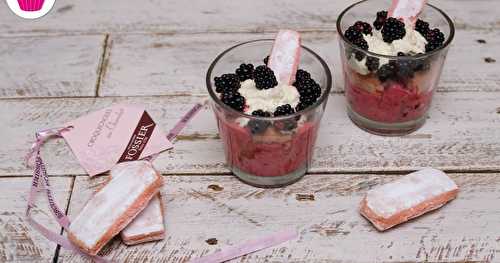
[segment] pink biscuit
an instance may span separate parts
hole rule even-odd
[[[370,221],[378,230],[383,231],[397,225],[436,209],[442,206],[456,197],[459,190],[457,186],[443,171],[427,168],[422,170],[412,173],[400,179],[369,191],[361,203],[360,213]]]
[[[164,239],[165,235],[164,216],[163,204],[160,193],[153,198],[142,212],[129,224],[124,228],[120,234],[123,242],[128,245],[133,245],[147,242],[160,240]],[[136,161],[117,165],[111,170],[110,177],[117,176],[129,172],[126,170],[133,170],[137,167],[142,167],[144,173],[158,173],[154,168],[150,162],[140,161]]]
[[[148,242],[154,241],[161,240],[165,238],[165,233],[163,205],[160,193],[153,198],[145,209],[121,232],[121,237],[123,242],[128,245],[133,245]]]
[[[162,182],[162,176],[154,170],[149,162],[143,161],[134,161],[132,162],[124,162],[117,165],[110,171],[112,175],[107,183],[91,198],[69,226],[68,233],[69,239],[78,247],[85,252],[91,255],[96,255],[102,248],[107,243],[116,235],[124,229],[150,202],[159,192]]]
[[[400,18],[404,20],[407,20],[414,24],[425,5],[427,1],[425,0],[393,0],[390,8],[388,12],[388,17]]]
[[[277,78],[278,82],[283,83],[290,85],[295,82],[295,75],[299,65],[301,48],[301,40],[300,35],[298,32],[290,30],[280,30],[277,35],[275,39],[274,43],[268,63],[268,67],[272,69]]]

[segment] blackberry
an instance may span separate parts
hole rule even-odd
[[[297,89],[300,95],[300,101],[298,105],[294,108],[298,111],[302,110],[315,103],[322,94],[322,90],[320,85],[314,80],[310,78],[308,78],[301,81],[298,81],[294,83],[294,85]]]
[[[430,67],[430,63],[428,59],[420,58],[419,58],[415,60],[413,64],[413,69],[415,72],[420,71],[424,71],[429,69]],[[422,53],[418,53],[417,56],[422,55],[424,54]]]
[[[356,46],[364,50],[368,50],[368,44],[365,39],[361,38],[357,39],[352,43]],[[359,51],[355,51],[355,58],[359,61],[361,61],[365,56],[365,54],[364,53]]]
[[[263,59],[263,62],[266,66],[268,63],[269,59],[269,55],[267,56]]]
[[[292,119],[286,119],[288,120],[279,121],[275,121],[273,125],[277,130],[282,131],[290,131],[298,127],[297,121]]]
[[[414,69],[415,67],[413,62],[409,60],[401,60],[396,62],[397,74],[397,78],[405,80],[411,78],[414,76]]]
[[[439,29],[435,28],[436,29],[429,30],[425,36],[426,39],[428,43],[426,45],[426,52],[429,52],[438,48],[442,46],[444,41],[445,41],[445,37],[444,35]]]
[[[240,87],[240,81],[237,75],[235,74],[224,74],[220,77],[216,77],[215,76],[214,81],[216,88],[216,92],[218,93],[222,93],[226,91],[235,91],[239,89]]]
[[[267,117],[271,117],[271,113],[270,113],[266,111],[264,111],[260,109],[253,111],[252,114],[254,116]]]
[[[311,105],[309,104],[304,103],[306,102],[300,101],[295,108],[295,109],[297,112],[305,109]]]
[[[369,71],[376,71],[379,67],[379,59],[375,57],[372,57],[368,56],[366,60],[365,64],[367,67]]]
[[[304,104],[304,106],[310,106],[314,104],[318,99],[318,97],[313,95],[301,95],[300,98],[300,102]]]
[[[442,44],[434,43],[429,43],[425,45],[426,51],[426,52],[430,52],[436,49],[437,49],[442,46]]]
[[[300,69],[298,69],[296,73],[295,81],[297,82],[301,82],[307,79],[310,79],[311,77],[310,73],[307,72],[307,71]]]
[[[224,92],[221,97],[221,101],[232,108],[238,111],[242,112],[245,106],[245,97],[241,96],[239,92],[235,92],[227,91],[229,92]]]
[[[384,42],[391,43],[395,40],[401,39],[405,36],[406,32],[404,23],[395,18],[389,17],[386,21],[383,27],[381,32],[383,37]]]
[[[237,76],[238,75],[240,81],[244,81],[248,79],[252,79],[253,78],[253,74],[254,68],[253,64],[241,64],[238,69],[237,68],[235,72]]]
[[[376,30],[380,30],[384,25],[386,21],[388,13],[386,12],[388,11],[380,11],[378,12],[377,13],[377,17],[373,24]]]
[[[255,120],[250,120],[247,125],[247,127],[253,135],[254,134],[260,134],[264,132],[271,124],[269,121]]]
[[[406,56],[406,54],[402,52],[398,52],[397,55],[398,56]]]
[[[297,85],[296,87],[298,91],[301,96],[313,96],[317,97],[321,96],[321,87],[312,79],[306,79],[306,80],[294,83]]]
[[[372,28],[370,24],[365,22],[359,21],[357,21],[354,25],[355,29],[360,32],[366,35],[372,35]]]
[[[353,26],[351,26],[345,31],[344,35],[351,43],[355,43],[353,42],[358,39],[362,39],[362,33],[359,31]]]
[[[390,79],[392,79],[396,77],[396,67],[395,63],[391,62],[383,65],[378,69],[377,74],[378,77],[381,82],[384,82]]]
[[[356,46],[364,50],[368,50],[369,47],[367,41],[365,39],[361,38],[357,39],[352,43]]]
[[[282,116],[289,115],[295,113],[295,111],[291,106],[290,104],[283,104],[285,105],[278,106],[275,111],[274,114],[274,116]]]
[[[429,27],[429,23],[424,21],[420,19],[417,19],[415,26],[415,30],[421,34],[421,35],[425,37],[427,33],[428,33],[430,29]]]
[[[443,33],[437,28],[435,28],[433,29],[428,31],[425,37],[428,42],[437,43],[442,43],[445,41],[445,37]]]
[[[269,89],[274,87],[278,85],[278,83],[275,76],[273,70],[264,65],[262,65],[255,68],[254,73],[254,79],[256,86],[256,88],[260,90],[265,89]]]

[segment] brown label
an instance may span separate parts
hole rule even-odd
[[[121,156],[118,162],[119,163],[123,162],[130,161],[138,160],[144,148],[149,140],[154,129],[156,125],[155,123],[145,110],[136,128],[135,129],[125,150]]]

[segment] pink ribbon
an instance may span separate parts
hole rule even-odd
[[[90,258],[99,263],[107,263],[108,261],[102,257],[89,255],[74,245],[65,237],[46,228],[31,217],[31,210],[36,206],[35,203],[37,195],[41,190],[45,190],[50,209],[60,226],[67,230],[70,224],[70,221],[63,211],[57,204],[51,187],[45,165],[40,154],[40,148],[49,138],[60,138],[62,132],[67,131],[71,127],[64,127],[40,131],[36,133],[36,139],[25,159],[26,165],[31,167],[31,161],[34,156],[34,170],[32,183],[28,198],[28,203],[26,211],[26,217],[31,226],[41,233],[44,237],[53,242],[68,250],[73,251],[79,254]]]
[[[226,248],[216,253],[189,261],[189,263],[218,263],[230,260],[251,253],[270,247],[275,246],[284,242],[297,238],[298,234],[296,230],[287,230],[276,233],[260,238],[242,243],[242,244],[237,245]]]
[[[168,133],[166,136],[169,141],[173,142],[173,141],[187,125],[194,116],[206,105],[208,101],[207,99],[203,99],[201,102],[197,103],[184,115]],[[157,158],[159,154],[157,153],[146,157],[142,159],[145,160],[152,162]]]

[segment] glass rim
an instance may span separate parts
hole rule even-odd
[[[213,101],[214,101],[224,109],[235,114],[245,118],[254,119],[277,121],[290,119],[310,112],[316,109],[325,102],[328,98],[330,94],[333,81],[333,77],[329,68],[326,62],[317,54],[309,48],[301,44],[301,48],[306,51],[313,55],[320,63],[325,73],[326,77],[326,86],[321,96],[315,103],[303,110],[288,115],[275,117],[267,117],[255,116],[243,113],[234,109],[223,103],[219,97],[214,91],[212,86],[211,77],[213,70],[217,64],[226,54],[235,49],[241,46],[258,42],[271,42],[275,39],[257,39],[240,43],[229,48],[220,53],[210,65],[207,71],[206,76],[206,83],[209,94]]]
[[[446,49],[451,43],[454,38],[455,32],[455,27],[453,22],[451,18],[443,11],[430,3],[426,3],[426,7],[427,6],[435,10],[443,16],[448,23],[450,30],[449,36],[448,37],[442,46],[430,52],[422,54],[411,56],[399,56],[385,55],[376,53],[366,50],[364,50],[354,45],[348,40],[346,39],[342,30],[341,29],[341,23],[342,19],[347,12],[362,3],[367,2],[372,0],[362,0],[349,6],[341,12],[337,20],[336,24],[337,32],[341,39],[351,47],[357,51],[363,52],[369,55],[390,59],[420,59],[430,57]]]

